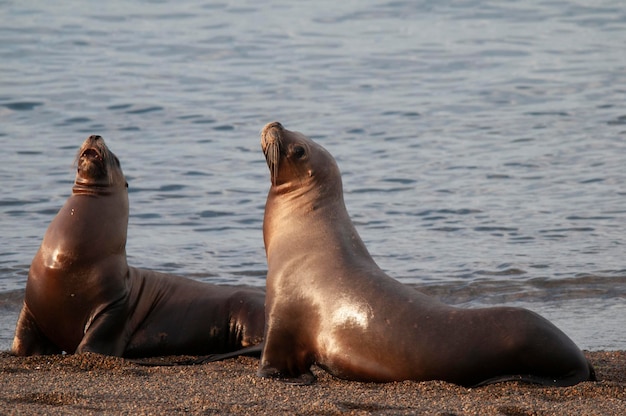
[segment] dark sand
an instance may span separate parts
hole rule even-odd
[[[318,381],[310,386],[295,386],[256,377],[257,359],[244,357],[220,362],[192,366],[146,367],[118,358],[92,354],[19,358],[0,352],[0,414],[184,414],[414,414],[437,415],[626,415],[626,351],[586,353],[597,370],[598,382],[587,382],[565,388],[550,388],[513,382],[502,383],[478,388],[466,388],[443,382],[402,382],[383,384],[350,382],[336,379],[315,368]]]

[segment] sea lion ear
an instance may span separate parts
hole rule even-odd
[[[128,188],[128,183],[129,182],[125,181],[125,187]]]

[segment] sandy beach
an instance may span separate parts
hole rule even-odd
[[[383,384],[350,382],[336,379],[318,369],[313,370],[319,379],[311,386],[295,386],[256,377],[257,359],[245,357],[201,365],[147,367],[119,358],[90,354],[61,356],[15,357],[6,352],[0,353],[0,414],[159,414],[413,414],[438,415],[626,415],[626,351],[585,352],[597,371],[598,381],[581,383],[573,387],[551,388],[513,382],[502,383],[478,388],[466,388],[439,381],[423,382],[402,382]],[[164,362],[177,361],[182,357],[165,357]]]

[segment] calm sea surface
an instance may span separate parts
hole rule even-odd
[[[471,307],[500,304],[524,306],[547,316],[585,349],[626,349],[626,9],[621,1],[368,1],[264,2],[156,1],[0,1],[0,349],[9,349],[30,263],[52,218],[71,192],[76,151],[88,134],[101,134],[120,159],[128,179],[131,207],[127,249],[130,264],[212,282],[263,286],[266,268],[261,223],[270,178],[258,143],[263,124],[276,120],[317,140],[335,156],[343,173],[346,204],[359,232],[380,266],[393,276],[447,302]]]

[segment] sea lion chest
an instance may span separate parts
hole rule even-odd
[[[126,277],[128,273],[124,250],[126,238],[126,224],[121,229],[117,218],[104,210],[107,199],[84,196],[79,197],[71,196],[48,227],[41,245],[31,264],[26,289],[25,302],[43,332],[66,351],[73,352],[80,342],[89,323],[112,302],[120,298],[127,290]]]

